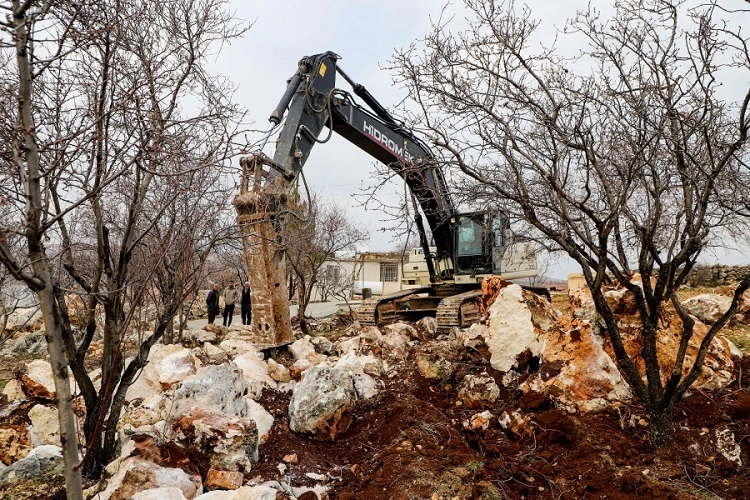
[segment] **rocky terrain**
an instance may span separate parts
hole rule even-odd
[[[572,292],[569,306],[557,308],[517,286],[499,282],[485,299],[488,308],[483,323],[438,336],[433,318],[413,324],[400,323],[382,328],[360,327],[356,321],[333,317],[315,323],[316,335],[300,337],[286,349],[257,351],[251,331],[241,326],[187,331],[182,345],[157,345],[151,351],[150,362],[130,389],[119,427],[120,453],[99,483],[86,485],[88,499],[340,499],[667,498],[745,498],[750,488],[750,399],[747,357],[724,336],[715,338],[701,378],[675,410],[676,445],[673,451],[656,456],[649,448],[647,417],[616,368],[585,289]],[[5,384],[0,402],[0,498],[63,498],[53,384],[38,330],[30,328],[2,346]],[[693,297],[685,303],[700,321],[688,357],[727,302],[719,292]],[[632,352],[638,348],[638,322],[624,289],[608,291],[608,299],[616,308]],[[674,349],[679,320],[667,314],[660,333],[660,359],[667,360]],[[744,305],[734,322],[745,323]]]

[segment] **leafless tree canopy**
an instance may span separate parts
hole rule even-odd
[[[619,2],[606,17],[592,5],[562,26],[553,46],[543,46],[538,32],[540,25],[529,9],[511,2],[464,0],[469,26],[452,32],[450,21],[438,20],[423,41],[396,53],[392,63],[420,110],[413,118],[445,153],[445,160],[473,180],[469,190],[484,203],[498,203],[511,215],[526,222],[541,238],[566,252],[581,265],[626,377],[651,414],[652,441],[657,447],[671,443],[671,408],[699,373],[706,347],[718,328],[714,327],[688,377],[682,377],[683,352],[692,333],[692,321],[679,305],[675,292],[706,246],[719,231],[742,222],[720,194],[746,187],[731,183],[740,175],[747,152],[750,52],[737,18],[750,19],[747,12],[728,14],[714,2],[699,4],[667,0],[630,0]],[[612,277],[634,292],[644,326],[646,378],[642,380],[622,345],[617,324],[601,293],[602,284]],[[655,334],[661,310],[669,299],[681,315],[685,326],[680,353],[664,384],[656,358]],[[643,279],[642,288],[630,282],[633,271],[656,280]],[[576,51],[568,54],[562,49],[574,46]]]
[[[305,312],[315,286],[321,278],[321,269],[326,260],[332,259],[344,252],[352,253],[356,250],[356,246],[369,238],[367,231],[347,217],[346,211],[334,203],[324,203],[314,196],[309,202],[298,205],[296,212],[287,216],[287,225],[284,230],[284,239],[287,243],[285,253],[299,297],[298,315],[301,328],[306,332]]]
[[[86,403],[84,469],[95,477],[116,450],[116,425],[127,390],[147,361],[149,348],[159,340],[187,297],[194,295],[209,251],[217,241],[226,236],[232,221],[224,215],[231,194],[220,178],[221,167],[231,155],[242,111],[230,101],[233,90],[225,80],[206,71],[206,62],[224,42],[240,36],[248,27],[234,21],[223,0],[56,2],[30,0],[1,2],[0,7],[5,15],[0,53],[0,135],[0,199],[5,207],[0,234],[0,260],[7,270],[37,293],[43,313],[52,363],[61,385],[67,387],[66,364],[72,369]],[[153,327],[140,338],[139,349],[131,363],[125,364],[124,339],[139,311],[146,306],[154,311]],[[103,337],[102,388],[96,390],[84,366],[96,333]],[[62,437],[67,444],[66,473],[79,461],[75,431]],[[85,303],[84,324],[74,324],[68,314],[70,300]],[[69,400],[60,402],[61,416],[70,413]],[[82,341],[75,343],[74,329],[82,328]]]

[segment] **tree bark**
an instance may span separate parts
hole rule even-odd
[[[38,295],[45,328],[45,335],[55,384],[62,450],[64,462],[64,473],[67,498],[76,500],[83,499],[81,474],[77,467],[79,458],[76,428],[63,341],[61,319],[57,306],[49,264],[42,242],[44,233],[41,224],[43,206],[41,192],[41,178],[40,159],[31,104],[32,86],[32,72],[28,47],[29,39],[27,11],[29,4],[22,5],[17,0],[13,2],[13,22],[19,82],[18,96],[19,124],[23,145],[23,158],[18,160],[24,183],[26,203],[26,235],[29,256],[32,263],[33,279],[29,283]]]
[[[649,412],[649,433],[650,443],[653,449],[660,452],[669,452],[674,446],[673,410],[672,407],[666,408],[660,407]]]

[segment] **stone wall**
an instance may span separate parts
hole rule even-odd
[[[746,276],[750,275],[750,266],[730,266],[718,264],[710,266],[702,265],[695,266],[688,276],[687,285],[692,287],[703,286],[719,286],[737,284]]]

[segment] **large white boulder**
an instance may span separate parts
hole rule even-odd
[[[713,294],[701,294],[687,299],[681,303],[688,312],[704,323],[709,324],[715,323],[729,308],[732,302],[732,297],[728,297],[723,295]]]
[[[89,500],[101,500],[132,498],[138,493],[149,489],[170,487],[179,489],[186,498],[193,498],[202,493],[202,484],[200,476],[190,475],[181,469],[175,468],[163,467],[140,457],[135,456],[120,460],[115,460],[106,467],[106,471],[110,477],[106,481],[106,489],[91,496]]]
[[[31,478],[52,472],[58,472],[62,470],[63,464],[62,450],[59,446],[51,445],[44,445],[35,448],[24,458],[0,470],[0,484],[10,481],[17,478]]]
[[[351,415],[356,405],[357,395],[351,375],[347,370],[332,368],[322,365],[318,365],[307,370],[303,379],[295,388],[289,405],[290,429],[295,432],[302,433],[308,433],[321,439],[328,438],[332,440],[347,430],[351,422]]]
[[[525,292],[520,285],[512,284],[499,291],[495,300],[489,308],[489,317],[486,324],[477,323],[471,326],[468,333],[470,339],[477,336],[483,337],[491,355],[490,363],[493,368],[502,372],[507,372],[517,366],[517,360],[519,356],[527,351],[533,356],[539,356],[544,346],[544,339],[536,332],[532,317],[532,312],[523,293],[529,294],[532,292]]]
[[[591,325],[586,321],[566,316],[557,323],[557,329],[548,333],[542,357],[543,361],[537,374],[527,380],[522,389],[551,395],[558,404],[570,410],[596,410],[612,401],[628,401],[632,396],[629,386],[621,375],[611,356],[605,351],[603,338],[593,333]]]
[[[164,393],[160,380],[160,374],[156,363],[150,360],[144,367],[136,379],[126,392],[126,401],[133,401],[139,399],[148,399],[154,396],[162,397]]]
[[[252,399],[248,398],[246,399],[247,409],[247,418],[252,419],[256,423],[258,435],[261,443],[264,443],[267,439],[274,422],[274,418],[265,408]]]
[[[241,370],[252,397],[259,397],[265,387],[273,389],[277,389],[277,382],[268,374],[268,366],[259,353],[255,351],[251,351],[234,358],[234,362]]]
[[[189,349],[183,347],[181,350],[172,353],[164,357],[159,364],[159,380],[160,384],[163,389],[168,389],[173,385],[182,381],[189,376],[195,374],[197,370],[197,366],[200,362],[193,356]]]
[[[168,406],[170,418],[176,418],[188,412],[192,408],[199,408],[209,411],[242,417],[246,416],[247,408],[244,398],[248,392],[248,386],[241,369],[233,363],[206,366],[199,369],[196,374],[185,379],[179,387],[171,391],[169,395],[172,402]]]
[[[31,432],[33,446],[50,445],[60,445],[60,433],[58,412],[57,408],[53,408],[42,405],[36,405],[29,410],[28,416],[32,423]]]
[[[308,359],[312,356],[316,354],[315,348],[312,343],[305,338],[301,338],[292,343],[288,348],[295,360],[304,359]]]
[[[23,387],[23,392],[29,396],[50,401],[54,401],[56,391],[52,368],[49,362],[45,360],[37,359],[25,364],[21,371],[20,381]],[[75,382],[71,379],[71,390],[74,391],[75,387]]]
[[[197,447],[210,461],[212,467],[219,470],[249,472],[258,459],[258,447],[259,443],[257,426],[254,420],[247,418],[207,411],[197,408],[193,408],[187,413],[175,420],[172,426],[176,433],[176,441],[185,446]]]

